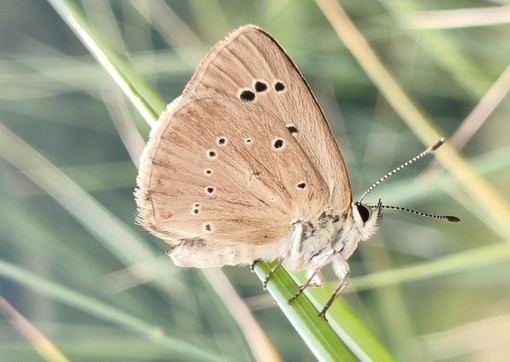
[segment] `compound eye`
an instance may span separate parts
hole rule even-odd
[[[369,220],[370,214],[370,212],[368,208],[361,204],[356,204],[357,210],[363,222],[365,223]]]

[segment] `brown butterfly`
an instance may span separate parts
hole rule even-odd
[[[348,285],[350,271],[347,261],[361,240],[366,240],[375,233],[380,222],[383,205],[369,206],[353,201],[347,170],[341,153],[322,110],[304,78],[287,54],[267,32],[251,24],[240,28],[212,48],[201,63],[181,96],[172,102],[161,116],[142,156],[135,195],[138,208],[138,220],[148,231],[174,245],[168,253],[176,265],[186,267],[221,267],[225,265],[250,264],[258,260],[279,260],[266,282],[279,265],[293,271],[303,269],[308,270],[308,279],[293,299],[309,286],[322,286],[324,282],[320,269],[330,263],[341,282],[321,313],[323,317],[333,301]],[[442,140],[410,161],[412,162],[433,151],[442,144]],[[437,217],[451,221],[459,221],[453,217]],[[371,187],[363,197],[394,170]]]

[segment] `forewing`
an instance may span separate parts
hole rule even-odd
[[[224,40],[211,49],[202,62],[184,91],[184,95],[194,94],[213,89],[231,97],[237,97],[253,103],[282,120],[328,185],[330,194],[328,205],[340,213],[345,213],[350,207],[352,197],[348,174],[342,156],[322,110],[316,100],[308,85],[295,65],[276,41],[269,34],[254,26],[249,25],[236,30]]]

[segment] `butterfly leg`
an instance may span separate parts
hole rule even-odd
[[[334,270],[338,277],[339,277],[340,281],[338,285],[333,294],[327,302],[319,314],[321,316],[325,319],[327,319],[325,315],[327,311],[331,306],[335,299],[346,289],[349,284],[350,276],[350,268],[346,260],[338,253],[332,261]]]
[[[304,232],[304,227],[302,222],[300,221],[299,221],[295,223],[295,227],[293,233],[292,238],[288,252],[285,254],[287,254],[292,258],[301,254],[302,245],[302,241]]]
[[[308,278],[306,282],[302,285],[300,287],[297,293],[291,298],[288,301],[289,304],[296,299],[303,293],[306,288],[311,287],[318,287],[323,285],[324,283],[324,279],[319,269],[315,269],[310,273],[308,274]]]
[[[253,261],[252,261],[249,266],[250,267],[250,271],[253,272],[254,272],[254,269],[257,263],[261,261],[261,259],[257,259]]]
[[[329,263],[331,256],[335,253],[333,249],[328,252],[325,252],[319,255],[312,259],[313,267],[309,270],[308,277],[307,281],[302,285],[298,291],[289,301],[289,303],[293,301],[303,293],[306,288],[311,287],[320,287],[324,285],[324,277],[320,271],[325,265]]]
[[[275,273],[277,270],[282,264],[285,259],[283,258],[285,257],[281,257],[278,261],[278,262],[270,271],[266,277],[263,282],[263,288],[264,290],[267,289],[267,285],[270,279]]]

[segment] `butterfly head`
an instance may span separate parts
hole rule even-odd
[[[382,216],[382,204],[380,199],[376,206],[369,206],[365,205],[358,201],[352,203],[352,212],[354,224],[360,235],[361,240],[366,240],[375,234],[380,224]]]

